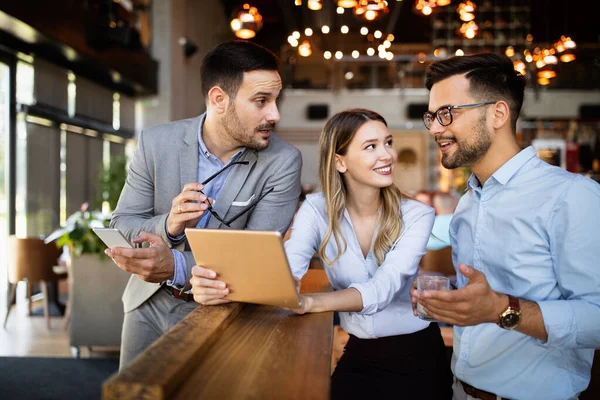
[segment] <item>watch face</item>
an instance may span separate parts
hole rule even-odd
[[[507,313],[509,314],[503,316],[503,324],[505,328],[510,328],[514,327],[518,325],[520,321],[520,315],[516,313]]]

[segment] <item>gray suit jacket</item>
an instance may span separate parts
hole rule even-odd
[[[111,226],[119,229],[130,240],[142,231],[151,232],[161,236],[167,244],[171,245],[165,231],[165,222],[170,211],[173,198],[179,194],[186,183],[197,182],[199,155],[198,133],[203,116],[149,128],[140,135],[135,153],[130,165],[127,179],[111,221]],[[299,150],[272,134],[268,149],[259,151],[247,149],[238,160],[248,160],[249,165],[235,165],[228,176],[213,208],[216,213],[226,219],[236,214],[241,207],[231,204],[235,202],[247,202],[254,194],[257,198],[267,189],[274,187],[273,191],[260,201],[255,208],[232,223],[232,229],[275,230],[284,235],[290,224],[297,206],[300,192],[300,177],[302,162]],[[160,284],[146,282],[132,274],[123,295],[124,311],[128,312],[140,306],[159,289]],[[187,263],[186,280],[191,279],[191,268],[195,263],[191,251],[183,251]],[[207,227],[215,229],[224,227],[216,218],[211,218]]]

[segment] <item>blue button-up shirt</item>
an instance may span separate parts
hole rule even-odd
[[[198,135],[199,152],[198,171],[198,182],[202,182],[209,177],[221,169],[226,165],[217,157],[210,153],[202,139],[202,129],[204,122],[204,118],[200,124]],[[186,263],[185,258],[181,252],[173,249],[173,253],[175,262],[175,268],[174,279],[166,282],[169,286],[183,287],[187,283],[186,278]],[[205,195],[217,201],[220,192],[231,169],[229,168],[221,173],[208,183],[202,191]],[[195,228],[205,228],[208,224],[211,216],[210,212],[206,211],[201,217]],[[245,147],[230,158],[229,163],[236,161],[244,153]],[[184,233],[177,238],[173,238],[174,243],[183,240]]]
[[[382,264],[378,265],[372,250],[364,257],[348,212],[345,210],[339,226],[347,246],[337,261],[325,270],[334,290],[340,290],[352,287],[360,292],[364,308],[358,312],[340,312],[341,326],[348,332],[360,338],[375,338],[412,333],[426,328],[430,323],[413,316],[410,294],[413,280],[417,273],[419,261],[425,252],[425,246],[430,235],[434,217],[434,209],[414,200],[404,199],[401,204],[402,229],[398,238],[386,255]],[[312,256],[318,251],[320,244],[328,229],[328,219],[324,197],[322,193],[308,195],[295,217],[290,239],[284,244],[292,273],[299,279],[306,273]],[[331,261],[336,257],[338,248],[332,235],[326,247],[326,254]]]
[[[450,227],[454,266],[465,263],[484,273],[493,290],[538,303],[549,339],[545,343],[514,330],[504,330],[492,322],[475,326],[454,328],[454,352],[451,366],[456,377],[478,388],[507,398],[529,400],[573,399],[588,386],[594,350],[600,347],[600,234],[600,185],[585,177],[570,173],[541,161],[531,146],[516,155],[495,172],[482,186],[473,174],[469,180],[467,193],[461,198]],[[458,287],[464,287],[468,279],[458,273]]]

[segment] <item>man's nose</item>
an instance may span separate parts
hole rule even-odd
[[[438,120],[437,118],[434,118],[430,125],[429,129],[428,129],[430,134],[435,137],[435,136],[444,132],[446,128],[446,127],[441,125]]]
[[[270,123],[275,123],[279,122],[280,118],[280,114],[276,103],[274,102],[271,107],[270,107],[266,116],[266,120]]]

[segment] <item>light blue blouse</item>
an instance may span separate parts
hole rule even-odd
[[[339,290],[353,287],[361,293],[364,308],[358,312],[340,312],[341,326],[349,333],[361,338],[374,338],[413,333],[425,328],[430,324],[413,315],[410,296],[410,290],[418,269],[418,264],[425,251],[425,247],[430,235],[434,220],[434,213],[433,209],[417,201],[404,199],[401,204],[402,227],[401,234],[387,254],[382,265],[378,266],[372,250],[364,258],[347,210],[345,210],[340,224],[341,232],[347,243],[347,249],[333,265],[324,269],[334,289]],[[296,217],[293,225],[290,239],[284,244],[292,272],[299,279],[306,273],[312,256],[317,252],[328,225],[325,201],[322,193],[308,195]],[[337,247],[333,238],[327,244],[326,253],[329,259],[334,259],[337,253]]]

